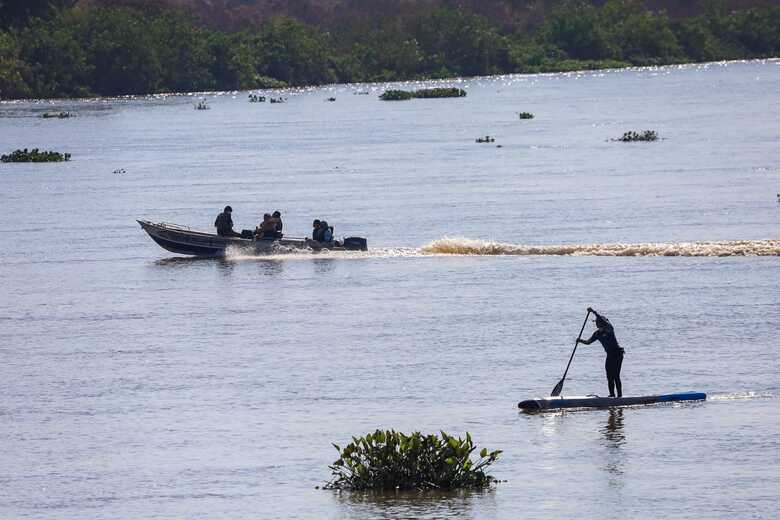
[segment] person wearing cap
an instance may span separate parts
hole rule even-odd
[[[232,209],[229,205],[224,208],[224,211],[217,216],[214,225],[217,229],[217,233],[219,236],[234,237],[239,237],[242,235],[233,230]]]
[[[597,329],[589,339],[585,340],[578,338],[577,343],[588,345],[597,340],[601,343],[607,355],[605,365],[606,375],[608,383],[609,393],[609,397],[615,397],[615,390],[617,390],[617,397],[622,397],[622,383],[620,377],[620,373],[625,350],[619,345],[615,335],[613,327],[607,318],[601,315],[588,306],[587,312],[595,314],[595,321]]]

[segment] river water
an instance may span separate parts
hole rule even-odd
[[[72,153],[72,161],[58,164],[0,164],[2,219],[0,259],[0,517],[9,519],[464,518],[776,518],[780,481],[780,348],[780,202],[780,60],[583,73],[496,77],[431,83],[464,87],[467,98],[382,102],[376,98],[387,85],[353,85],[271,93],[287,103],[248,103],[247,92],[118,99],[0,103],[0,152],[36,147]],[[483,493],[372,495],[317,490],[329,477],[333,446],[378,428],[471,434],[478,445],[505,452],[491,472],[505,482]],[[709,393],[704,403],[528,415],[517,412],[517,401],[546,394],[559,381],[588,305],[608,315],[626,352],[622,375],[626,395],[692,390]],[[265,211],[282,210],[288,234],[305,235],[313,218],[326,218],[341,235],[367,236],[369,253],[278,254],[262,257],[236,253],[224,259],[186,259],[159,249],[134,222],[138,217],[208,230],[223,205],[232,204],[237,229],[253,228]],[[606,394],[602,350],[596,344],[578,349],[563,394]],[[662,140],[645,144],[612,141],[628,130],[656,129]],[[75,119],[42,119],[42,112],[76,112]],[[192,109],[202,95],[212,109]],[[519,120],[520,110],[535,113],[533,120]],[[475,143],[483,135],[496,137],[492,144]]]

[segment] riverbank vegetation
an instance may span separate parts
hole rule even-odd
[[[443,432],[439,435],[422,435],[419,431],[408,435],[392,430],[378,430],[362,437],[353,437],[352,442],[343,449],[334,444],[340,456],[331,466],[332,480],[324,487],[330,489],[371,490],[473,489],[485,488],[497,480],[485,472],[486,468],[495,462],[500,454],[500,450],[490,452],[484,448],[477,453],[478,459],[472,460],[471,456],[477,449],[468,433],[465,438],[458,438]]]
[[[42,151],[36,148],[30,150],[26,149],[17,149],[9,154],[0,156],[0,162],[8,163],[13,162],[17,163],[26,162],[60,162],[69,161],[72,155],[68,153],[62,153],[51,151]]]
[[[546,72],[777,56],[780,52],[780,7],[775,6],[728,12],[721,1],[710,0],[704,14],[672,21],[664,12],[648,11],[640,1],[610,0],[598,6],[583,2],[563,4],[528,30],[501,26],[464,8],[424,8],[409,15],[384,14],[368,19],[353,19],[330,26],[312,26],[291,18],[276,17],[259,26],[231,32],[206,27],[180,12],[155,8],[74,8],[69,0],[10,2],[0,19],[0,98],[41,98],[269,88],[348,82],[426,79],[522,72]],[[28,6],[14,12],[15,3]]]

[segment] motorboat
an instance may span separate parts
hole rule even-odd
[[[222,236],[212,233],[194,230],[186,226],[168,223],[158,223],[142,220],[136,220],[140,225],[158,245],[171,252],[185,255],[198,256],[224,256],[228,249],[234,249],[248,251],[254,254],[270,254],[292,250],[303,250],[320,251],[324,250],[347,251],[367,251],[367,239],[360,237],[348,237],[341,240],[335,240],[328,242],[322,242],[304,238],[282,236],[273,238],[249,238],[252,233],[245,233],[243,237]]]

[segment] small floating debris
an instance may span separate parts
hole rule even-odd
[[[68,153],[62,153],[51,151],[41,151],[37,148],[30,150],[26,148],[22,150],[18,149],[7,155],[0,156],[0,161],[6,163],[13,162],[17,163],[30,162],[60,162],[69,161],[72,155]]]
[[[334,97],[333,97],[326,98],[326,101],[329,102],[335,102],[336,100],[336,98]]]
[[[495,138],[488,135],[485,135],[487,136],[477,138],[475,141],[477,143],[491,143],[495,142]]]
[[[658,135],[655,131],[651,130],[646,130],[641,132],[631,131],[626,132],[616,141],[627,142],[636,142],[643,141],[647,142],[651,141],[655,141],[659,139]]]
[[[353,93],[355,94],[353,95],[368,95],[371,93],[367,91],[358,91]]]
[[[264,102],[266,101],[266,97],[255,94],[249,94],[248,99],[249,97],[249,102],[256,103],[260,102]]]
[[[201,99],[195,106],[195,110],[208,110],[211,108],[207,103],[205,99]]]
[[[393,89],[386,91],[378,97],[382,100],[406,100],[414,98],[440,98],[465,97],[467,94],[465,90],[453,87],[449,88],[440,88],[424,89],[412,91],[408,91]]]
[[[518,115],[521,120],[533,119],[534,117],[534,115],[532,113],[528,112],[519,112]]]
[[[120,169],[115,169],[113,172],[113,174],[122,174],[126,173],[126,170],[123,168],[118,168]]]
[[[51,113],[47,112],[43,113],[40,117],[45,119],[54,118],[64,119],[69,118],[76,117],[76,114],[66,111],[68,112]]]
[[[274,97],[270,98],[270,103],[284,103],[286,102],[286,98],[278,97],[280,98],[272,98]]]

